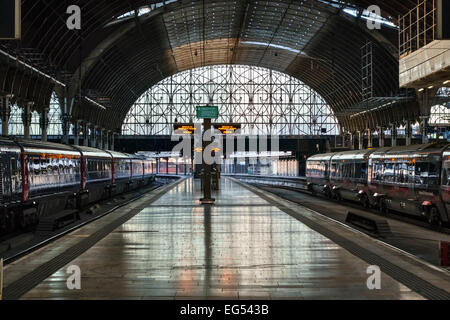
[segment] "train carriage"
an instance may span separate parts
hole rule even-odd
[[[443,205],[445,208],[447,214],[450,215],[450,148],[449,146],[443,154],[442,175],[441,190],[441,194]]]
[[[129,155],[131,159],[132,172],[131,173],[131,187],[136,188],[145,185],[147,185],[153,181],[152,164],[150,160],[144,156],[133,156]]]
[[[430,144],[391,148],[384,152],[376,152],[371,155],[370,160],[370,168],[369,183],[373,200],[381,211],[391,210],[417,216],[425,216],[431,224],[439,224],[449,221],[446,209],[441,199],[441,174],[443,158],[443,151],[447,147],[448,143],[434,143]]]
[[[338,199],[344,199],[352,201],[359,201],[366,207],[370,207],[370,201],[367,194],[368,190],[367,182],[368,164],[369,157],[373,150],[357,150],[359,151],[342,152],[333,155],[330,161],[330,185],[332,197]]]
[[[307,160],[307,176],[308,186],[311,191],[321,192],[338,199],[356,200],[361,202],[365,207],[376,206],[382,213],[390,210],[407,214],[426,217],[430,225],[439,226],[443,223],[449,224],[450,204],[450,148],[447,142],[401,147],[392,147],[327,154],[313,156]]]
[[[13,141],[0,137],[0,201],[1,205],[0,210],[0,234],[10,232],[14,229],[16,225],[26,223],[25,218],[22,214],[22,209],[21,207],[23,194],[22,183],[22,168],[21,164],[22,152],[21,148]],[[36,211],[31,218],[34,219],[36,216]]]
[[[79,207],[83,207],[88,204],[108,198],[110,195],[110,190],[112,183],[112,157],[110,153],[98,149],[82,146],[75,146],[73,147],[81,153],[81,163],[82,177],[81,186],[82,190],[79,201]]]
[[[67,208],[68,203],[74,203],[80,189],[81,177],[81,154],[71,147],[66,145],[36,141],[15,139],[15,141],[21,149],[21,161],[20,161],[22,180],[22,210],[19,214],[22,221],[21,225],[22,227],[36,223],[39,219],[55,212],[62,211]]]
[[[331,158],[336,154],[332,153],[330,154],[322,154],[313,156],[309,158],[306,165],[306,169],[308,180],[308,188],[313,194],[317,193],[324,194],[329,197],[331,197],[330,179],[329,178],[330,171],[329,169]]]
[[[112,157],[112,178],[111,195],[118,194],[128,191],[130,189],[131,173],[131,163],[130,156],[126,154],[118,152],[112,151],[107,151]]]
[[[154,159],[130,155],[81,146],[72,146],[31,140],[0,138],[0,235],[10,233],[18,227],[25,227],[37,224],[41,218],[54,215],[67,209],[81,208],[87,205],[153,182],[155,177],[156,168]]]

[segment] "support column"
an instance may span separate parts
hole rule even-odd
[[[28,140],[31,138],[30,133],[31,117],[32,119],[31,110],[31,106],[35,103],[31,102],[29,102],[25,104],[23,109],[22,118],[24,129],[24,139]]]
[[[368,144],[368,149],[373,148],[373,135],[372,135],[373,133],[371,129],[369,129],[367,130]]]
[[[353,150],[355,149],[354,139],[354,135],[351,131],[349,134],[350,142],[350,149]]]
[[[40,115],[40,121],[41,135],[41,139],[43,142],[47,142],[48,140],[48,132],[49,120],[48,116],[49,112],[49,108],[44,108],[41,114]]]
[[[378,133],[379,147],[382,148],[385,146],[385,139],[384,128],[382,127],[378,127]]]
[[[431,108],[433,104],[434,100],[436,94],[438,89],[437,87],[434,87],[430,89],[425,89],[421,91],[417,90],[416,93],[420,109],[420,129],[422,137],[422,143],[426,144],[429,140],[428,138],[429,128],[429,121],[431,113]]]
[[[408,146],[412,144],[412,130],[411,121],[407,121],[406,123],[405,132],[406,142],[406,146]]]
[[[74,144],[75,146],[79,146],[80,144],[80,129],[82,129],[82,124],[80,120],[76,120],[74,124]]]
[[[110,146],[110,150],[113,151],[115,150],[115,137],[116,133],[112,132],[111,137]]]
[[[92,130],[91,133],[90,138],[91,142],[90,145],[92,148],[96,148],[97,146],[97,126],[93,125],[91,129]]]
[[[99,128],[98,133],[97,143],[97,147],[98,149],[102,149],[102,150],[104,149],[103,140],[103,130],[104,130],[103,128]]]
[[[2,136],[8,136],[9,134],[9,121],[11,109],[10,108],[10,95],[6,95],[8,96],[0,97],[1,107],[2,130]]]
[[[358,150],[363,150],[364,148],[364,142],[363,144],[364,140],[363,141],[364,137],[364,136],[362,131],[358,131]]]
[[[391,145],[392,147],[396,147],[397,145],[397,126],[396,124],[392,124],[391,127],[391,142],[392,140]]]
[[[90,123],[86,122],[84,122],[83,125],[83,145],[87,147],[88,145],[89,147],[89,133]]]
[[[71,115],[67,113],[65,114],[63,114],[61,118],[62,118],[62,122],[63,138],[62,137],[63,144],[69,144],[70,127],[71,121]]]
[[[429,127],[429,118],[428,116],[424,116],[419,118],[421,119],[420,126],[420,130],[422,137],[422,142],[423,144],[427,144],[429,141],[428,137]]]
[[[105,131],[105,142],[104,140],[105,146],[105,150],[111,150],[110,147],[110,132],[112,131],[106,130]]]

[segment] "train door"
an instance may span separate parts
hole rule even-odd
[[[443,203],[444,204],[447,216],[448,218],[450,215],[450,161],[446,161],[444,162],[443,163],[442,174],[441,191],[441,195]]]
[[[20,200],[20,194],[22,189],[21,185],[20,164],[20,160],[17,153],[4,153],[1,155],[0,168],[0,192],[2,196],[2,202],[12,201],[16,200]]]
[[[0,167],[0,190],[2,197],[2,202],[7,202],[11,200],[12,194],[11,176],[10,173],[10,155],[8,154],[3,154],[2,152],[1,156]]]
[[[409,198],[408,204],[408,208],[409,212],[413,212],[418,209],[417,208],[419,204],[418,203],[418,199],[416,194],[415,185],[415,162],[411,161],[408,164],[408,200]]]

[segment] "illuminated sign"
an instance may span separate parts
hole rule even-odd
[[[5,40],[17,40],[21,38],[21,0],[5,0],[1,2],[0,19],[0,39]]]
[[[174,133],[177,134],[191,135],[195,133],[196,129],[195,125],[193,123],[187,124],[183,124],[179,123],[181,124],[175,124],[174,127]]]
[[[220,132],[220,133],[225,135],[236,134],[237,131],[241,129],[241,125],[239,124],[213,124],[215,130]]]

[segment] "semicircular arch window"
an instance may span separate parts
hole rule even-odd
[[[288,75],[265,68],[241,65],[218,65],[198,68],[181,72],[162,81],[151,88],[138,99],[127,114],[122,129],[122,135],[172,135],[174,123],[197,123],[203,121],[196,118],[196,106],[211,105],[218,106],[220,117],[216,122],[225,123],[240,123],[244,134],[303,135],[338,135],[340,130],[337,120],[329,106],[321,96],[311,88],[295,78]]]

